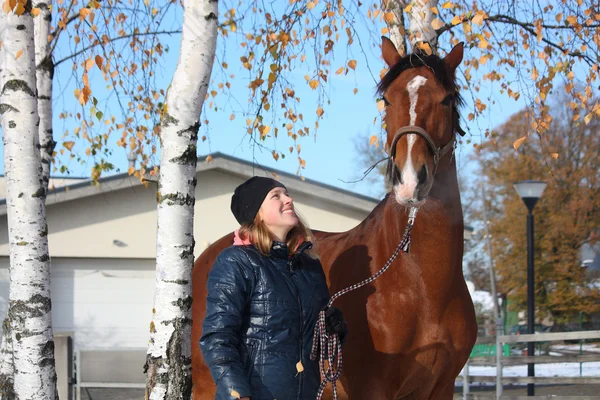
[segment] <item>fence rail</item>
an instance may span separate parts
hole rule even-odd
[[[531,397],[521,396],[503,396],[503,384],[600,384],[600,377],[502,377],[503,366],[526,365],[532,363],[536,364],[549,363],[571,363],[600,362],[600,353],[596,355],[536,356],[507,356],[502,354],[504,344],[510,344],[540,342],[549,342],[569,340],[600,340],[600,330],[588,331],[515,335],[500,335],[496,337],[479,338],[476,344],[496,344],[496,354],[492,356],[481,356],[470,358],[464,368],[462,376],[457,377],[457,381],[463,381],[463,400],[478,398],[491,398],[492,395],[496,400],[505,399],[513,399],[520,398],[533,399],[537,398],[542,399],[551,398],[548,396],[535,396]],[[475,382],[496,383],[496,394],[481,395],[469,394],[469,384]],[[496,376],[469,375],[469,366],[497,366],[497,372]],[[552,396],[552,400],[565,400],[574,399],[581,400],[595,397],[585,396]]]

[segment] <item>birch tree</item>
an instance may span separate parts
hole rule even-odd
[[[7,215],[9,234],[10,268],[10,297],[8,325],[12,348],[12,365],[3,366],[0,372],[14,375],[1,377],[4,385],[3,394],[6,398],[29,399],[54,399],[56,395],[56,379],[51,321],[50,272],[44,198],[45,194],[39,147],[39,120],[37,108],[36,71],[34,44],[34,28],[31,1],[17,1],[3,4],[0,34],[2,45],[1,70],[0,109],[4,146],[4,154],[7,196]]]
[[[52,60],[51,49],[49,40],[51,19],[52,19],[50,7],[48,0],[34,0],[33,6],[37,15],[34,19],[34,37],[37,91],[39,121],[39,137],[42,167],[42,180],[45,190],[47,191],[49,182],[51,165],[54,149],[56,143],[53,138],[52,121],[52,83],[54,72],[54,64]]]
[[[157,239],[156,286],[152,321],[150,327],[151,334],[146,363],[147,375],[146,397],[153,400],[164,399],[188,399],[191,394],[191,273],[194,257],[193,225],[196,179],[196,154],[200,114],[209,84],[216,49],[218,4],[216,0],[185,0],[184,5],[183,27],[179,60],[172,82],[168,90],[161,123],[161,158],[157,199],[157,217],[158,222]]]

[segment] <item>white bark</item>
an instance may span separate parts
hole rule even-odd
[[[383,7],[388,13],[392,13],[394,18],[391,20],[385,20],[389,31],[389,38],[395,46],[401,56],[405,56],[407,53],[406,30],[404,18],[404,8],[405,6],[404,1],[394,0],[383,0]]]
[[[191,392],[191,275],[194,254],[193,221],[196,179],[196,150],[201,108],[207,91],[216,50],[218,4],[216,0],[185,0],[184,5],[184,16],[179,61],[166,98],[166,108],[161,125],[161,161],[157,199],[158,209],[156,284],[151,335],[147,358],[147,397],[152,400],[190,398]]]
[[[33,7],[40,9],[40,14],[34,18],[34,27],[35,37],[34,41],[35,49],[36,76],[38,99],[38,111],[40,119],[39,128],[39,134],[42,168],[42,179],[46,192],[48,189],[48,185],[53,151],[56,143],[53,139],[52,122],[52,87],[54,68],[48,37],[50,33],[51,13],[49,7],[52,1],[42,0],[33,1]]]
[[[404,6],[411,4],[413,5],[408,13],[409,29],[409,39],[413,53],[416,49],[419,42],[428,42],[434,54],[437,52],[437,47],[438,41],[436,32],[432,25],[432,23],[437,16],[433,12],[431,9],[438,6],[438,0],[414,0],[410,1],[406,0],[398,0]]]
[[[0,111],[4,144],[4,154],[7,196],[7,211],[10,259],[10,296],[9,315],[13,353],[14,377],[14,391],[16,399],[56,399],[56,377],[54,365],[54,346],[51,324],[50,269],[44,199],[45,192],[41,178],[41,166],[39,146],[34,45],[34,30],[32,16],[27,12],[19,16],[11,12],[2,18],[0,33],[2,44],[2,70],[0,94]]]

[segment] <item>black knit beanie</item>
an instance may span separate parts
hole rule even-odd
[[[253,222],[255,217],[268,193],[275,187],[281,187],[286,189],[283,184],[273,179],[264,177],[254,176],[238,186],[235,190],[231,200],[231,210],[237,221],[241,224]]]

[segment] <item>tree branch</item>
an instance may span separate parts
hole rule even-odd
[[[121,39],[125,39],[133,37],[153,35],[172,34],[180,34],[182,30],[175,30],[171,31],[160,31],[141,33],[134,33],[122,36],[110,38],[108,39],[108,43],[116,41]],[[55,66],[57,66],[63,62],[73,58],[86,51],[102,44],[105,44],[106,42],[99,43],[88,46],[60,60],[55,62]]]
[[[509,16],[500,14],[495,16],[490,17],[485,20],[487,22],[499,22],[507,24],[519,26],[534,36],[538,36],[534,29],[536,25],[529,23],[519,21]],[[568,55],[568,56],[581,58],[590,65],[594,65],[596,61],[594,61],[591,57],[584,54],[579,51],[570,51],[564,47],[557,44],[545,38],[540,39],[545,43]],[[439,37],[444,31],[448,31],[459,25],[452,25],[451,23],[447,23],[436,31]],[[560,26],[554,25],[542,25],[542,27],[548,29],[574,29],[571,27]],[[585,26],[591,28],[600,27],[600,24]],[[463,22],[471,20],[476,16],[463,20]]]

